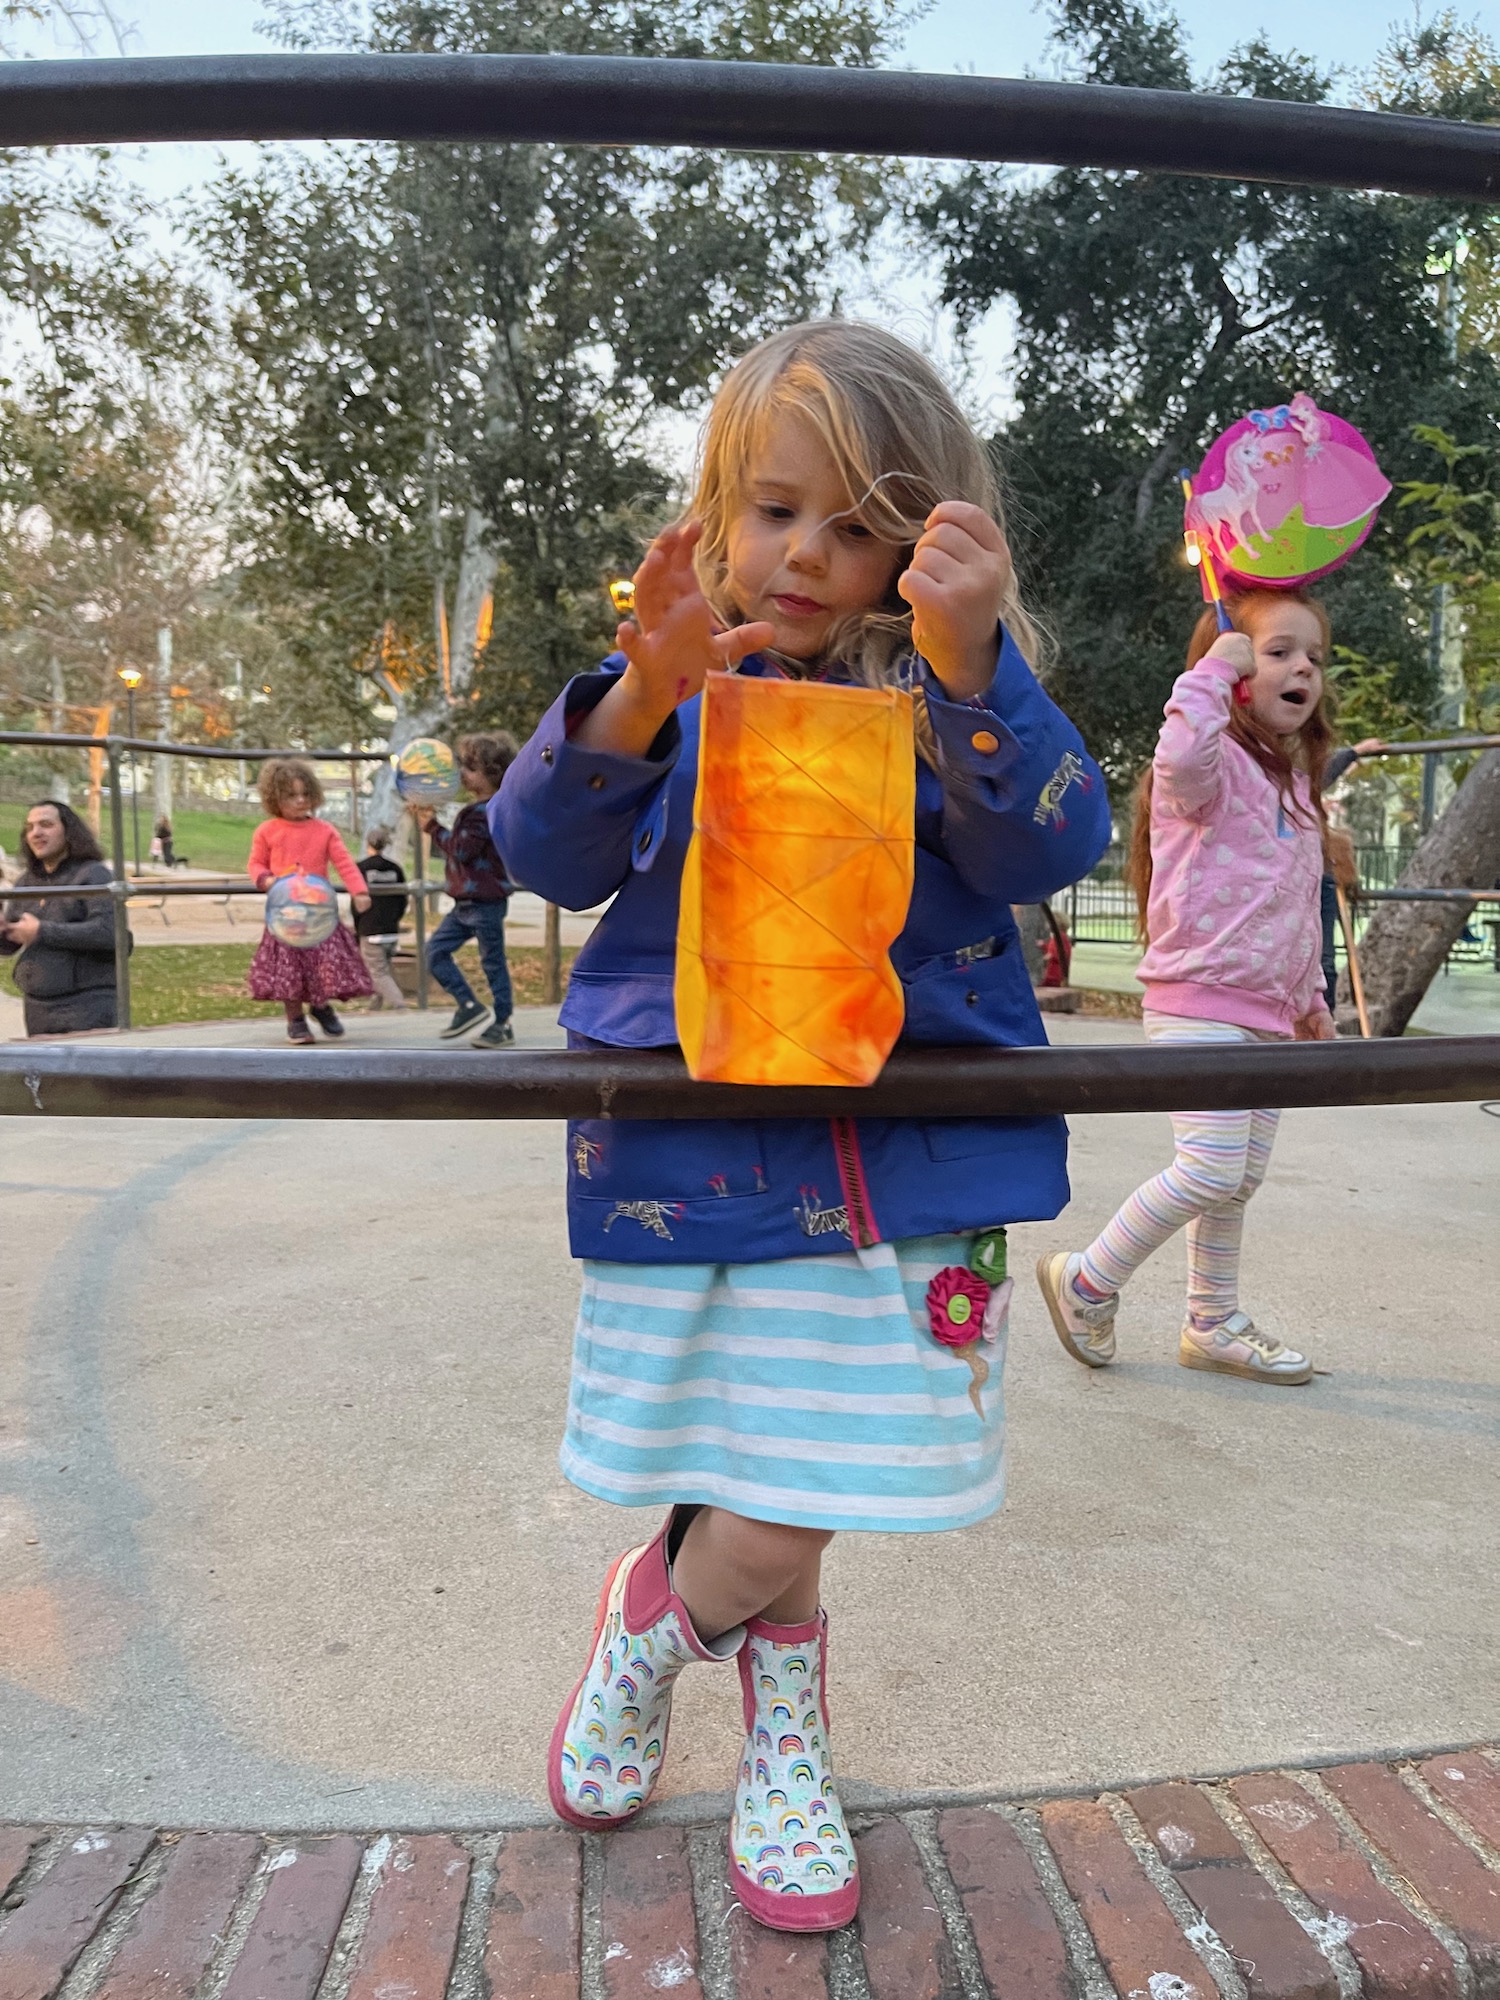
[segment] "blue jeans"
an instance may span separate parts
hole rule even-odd
[[[505,951],[504,927],[507,901],[460,901],[442,920],[428,943],[429,972],[459,1005],[476,1002],[476,996],[454,959],[454,955],[472,935],[477,941],[482,966],[491,991],[496,1020],[507,1021],[512,1013],[512,986]]]

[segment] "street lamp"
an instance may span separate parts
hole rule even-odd
[[[138,879],[142,874],[141,863],[138,818],[138,771],[135,749],[131,748],[131,777],[132,781],[131,800],[132,835],[135,874]],[[138,668],[127,665],[117,670],[117,677],[127,690],[128,718],[128,735],[134,740],[136,732],[134,709],[135,692],[144,676]]]

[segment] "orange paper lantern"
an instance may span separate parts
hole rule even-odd
[[[713,673],[704,688],[694,826],[682,878],[675,993],[678,1032],[691,1075],[704,1080],[765,1084],[867,1084],[877,1077],[904,1024],[904,995],[887,953],[906,920],[913,885],[915,786],[912,697],[905,692]]]

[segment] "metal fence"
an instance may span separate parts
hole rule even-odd
[[[298,56],[0,64],[0,109],[9,146],[81,145],[188,139],[354,138],[655,145],[1005,160],[1347,187],[1490,201],[1500,192],[1500,128],[1264,99],[972,77],[939,77],[822,67],[583,56]],[[896,1057],[870,1090],[797,1092],[692,1084],[674,1059],[640,1054],[517,1056],[498,1074],[484,1057],[324,1054],[315,1067],[283,1056],[73,1047],[0,1050],[0,1111],[260,1116],[793,1116],[827,1112],[963,1118],[1026,1110],[1122,1110],[1483,1097],[1500,1091],[1500,1037],[1291,1046],[926,1051]],[[1074,906],[1081,928],[1128,924],[1116,862]],[[117,739],[109,741],[117,885],[125,880]],[[116,941],[124,939],[125,900],[115,897]],[[121,991],[128,1019],[128,962],[120,949]]]

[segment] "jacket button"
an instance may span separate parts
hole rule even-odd
[[[972,989],[965,994],[965,1004],[971,1007],[976,1006],[979,1002],[979,995],[977,991]]]
[[[551,766],[554,762],[554,753],[551,745],[545,745],[541,751],[541,758],[545,765]]]
[[[987,730],[981,730],[974,733],[971,738],[971,744],[974,749],[982,754],[989,755],[997,751],[999,747],[999,739],[995,734]]]
[[[596,792],[605,788],[606,780],[603,774],[595,773],[588,780],[589,789]]]

